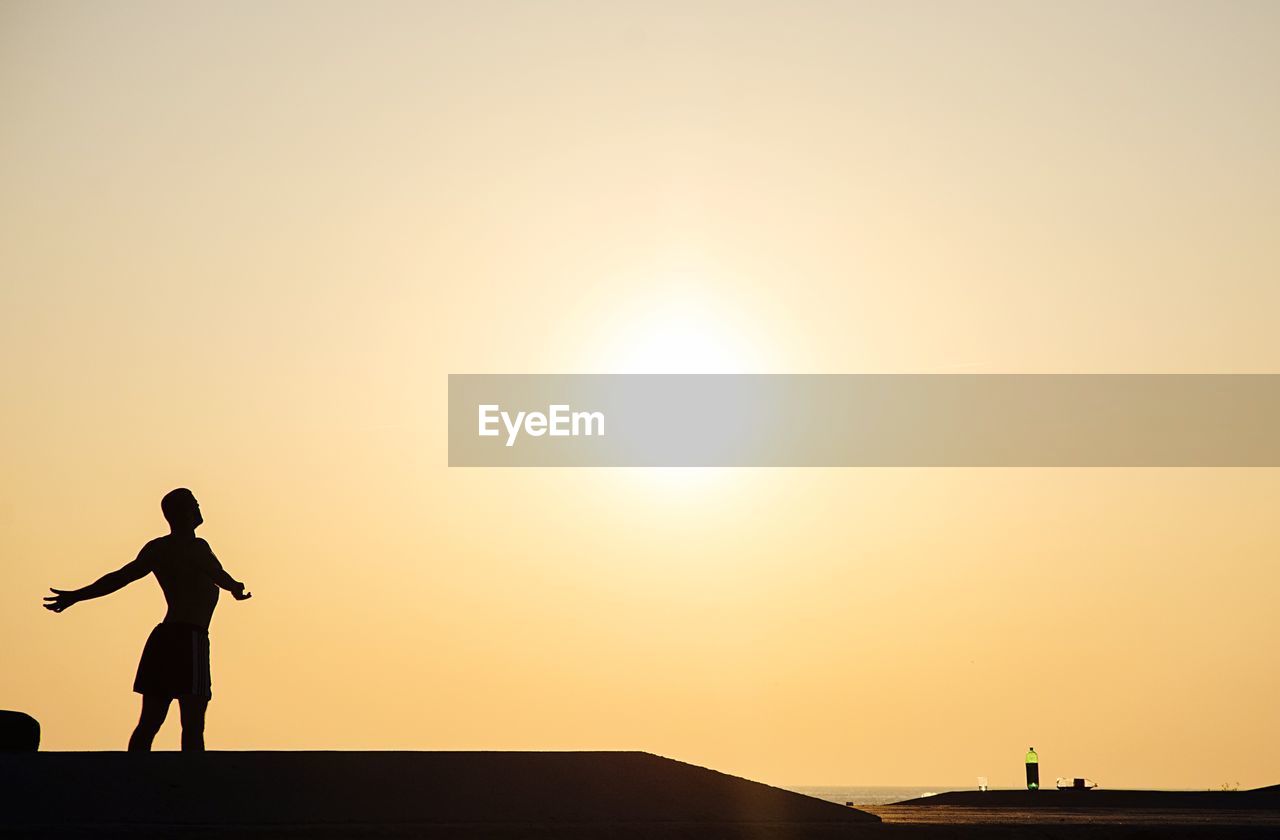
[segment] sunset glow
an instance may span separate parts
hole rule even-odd
[[[1280,4],[1123,2],[499,3],[16,3],[0,4],[0,508],[2,704],[39,717],[48,750],[120,750],[139,709],[129,681],[165,602],[151,578],[56,616],[39,607],[49,587],[79,587],[126,563],[166,528],[158,503],[170,489],[191,487],[203,508],[200,535],[254,593],[244,604],[224,597],[213,620],[208,742],[219,749],[644,750],[773,784],[1019,785],[1026,746],[1035,743],[1046,778],[1080,772],[1113,788],[1275,784],[1280,630],[1280,471],[1272,469],[449,468],[448,375],[516,373],[1273,373],[1279,370]]]

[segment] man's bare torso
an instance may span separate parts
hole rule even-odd
[[[198,626],[207,630],[218,601],[219,588],[212,577],[219,565],[207,543],[202,539],[169,535],[152,540],[146,547],[146,558],[165,595],[168,608],[164,621],[168,623],[179,622]]]

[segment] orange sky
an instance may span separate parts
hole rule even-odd
[[[216,614],[209,746],[222,748],[644,749],[777,784],[1019,784],[1024,749],[1037,746],[1044,776],[1087,775],[1106,786],[1211,787],[1276,783],[1277,610],[1280,474],[1273,470],[448,470],[444,432],[448,372],[758,371],[763,372],[1278,372],[1280,201],[1280,11],[1270,3],[713,3],[213,3],[0,3],[0,545],[0,705],[37,714],[49,749],[122,749],[136,713],[132,669],[163,602],[152,581],[55,617],[38,608],[45,586],[80,586],[125,561],[162,529],[159,496],[184,484],[202,499],[206,539],[256,596]]]

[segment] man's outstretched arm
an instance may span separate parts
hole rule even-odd
[[[205,562],[205,571],[217,586],[231,593],[236,600],[245,600],[251,597],[251,593],[245,591],[245,584],[234,579],[223,567],[206,542],[201,539],[199,541],[207,552],[207,558]]]
[[[92,584],[77,590],[63,590],[52,588],[53,595],[45,597],[45,608],[59,613],[76,603],[108,595],[141,578],[152,571],[147,547],[144,546],[137,558],[119,569],[104,575]]]

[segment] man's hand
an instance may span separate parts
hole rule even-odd
[[[49,596],[45,596],[43,607],[58,614],[79,601],[79,599],[74,592],[55,589],[51,587],[50,591],[56,594]]]
[[[238,601],[242,601],[247,600],[252,597],[252,594],[246,590],[244,584],[240,583],[237,588],[231,590],[231,593],[234,599]]]

